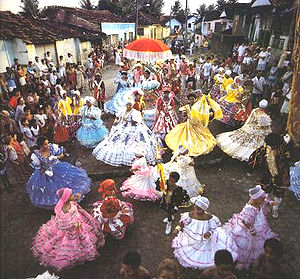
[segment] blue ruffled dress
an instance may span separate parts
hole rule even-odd
[[[56,193],[58,189],[66,187],[71,188],[74,194],[80,193],[81,197],[79,201],[81,201],[90,190],[91,180],[84,169],[76,167],[67,162],[62,162],[55,158],[50,158],[53,156],[58,156],[63,153],[63,147],[59,147],[55,144],[49,144],[50,154],[48,158],[43,157],[38,150],[35,150],[31,157],[32,161],[31,165],[35,170],[27,182],[27,190],[29,194],[31,202],[37,207],[48,209],[53,209],[58,201]]]
[[[76,136],[81,145],[85,146],[87,148],[93,148],[107,136],[108,132],[101,119],[101,111],[98,107],[92,106],[89,109],[87,106],[83,106],[80,110],[80,115],[82,115],[82,119],[81,126],[77,131]]]

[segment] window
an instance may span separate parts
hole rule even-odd
[[[216,22],[215,25],[215,32],[221,32],[222,30],[222,23],[220,22]]]
[[[124,41],[127,41],[127,33],[125,31],[124,36]]]
[[[129,41],[133,41],[133,32],[129,32]]]
[[[190,22],[189,24],[188,22],[188,28],[191,28],[192,27]]]
[[[144,36],[144,28],[138,28],[137,32],[139,36]]]

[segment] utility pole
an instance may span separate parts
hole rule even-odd
[[[135,28],[135,39],[137,39],[138,33],[138,0],[135,0],[136,12]]]
[[[187,44],[188,27],[188,0],[186,0],[185,15],[185,44]]]

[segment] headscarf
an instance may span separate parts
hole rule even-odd
[[[56,205],[54,209],[54,211],[56,215],[60,213],[61,213],[63,207],[66,202],[68,201],[72,194],[72,189],[68,188],[62,188],[58,190],[57,191],[56,193],[59,198],[59,200]]]
[[[250,196],[252,200],[256,200],[261,198],[265,196],[266,196],[266,195],[265,191],[261,188],[261,185],[257,185],[254,187],[249,189],[249,196]]]
[[[262,108],[266,108],[268,105],[268,101],[264,99],[259,102],[259,107]]]
[[[114,218],[121,209],[120,203],[116,197],[108,197],[110,198],[106,198],[100,208],[101,211],[104,218]]]
[[[205,211],[207,210],[210,204],[209,200],[205,197],[198,195],[200,196],[194,197],[190,199],[192,203],[196,205],[198,207],[204,210]]]
[[[118,192],[116,186],[115,186],[116,184],[114,180],[112,179],[107,179],[105,180],[99,184],[101,186],[98,188],[98,192],[102,195],[102,198],[104,198],[108,196],[108,192],[115,191],[116,194]]]

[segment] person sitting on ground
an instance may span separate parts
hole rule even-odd
[[[157,273],[158,273],[157,277],[154,278],[156,279],[177,279],[178,277],[179,271],[177,262],[169,258],[165,258],[159,265]]]
[[[291,278],[284,270],[281,260],[283,250],[282,243],[278,239],[274,238],[270,238],[265,241],[264,246],[264,253],[260,255],[257,259],[253,264],[252,275],[253,273],[253,279],[278,279]]]
[[[120,270],[120,279],[150,279],[151,277],[149,271],[141,265],[142,262],[140,253],[137,251],[128,251],[124,256],[122,260],[122,266]]]
[[[216,251],[214,258],[215,264],[217,266],[209,268],[203,271],[200,276],[199,279],[234,279],[238,278],[233,274],[234,263],[233,258],[231,254],[228,250],[224,249],[223,249]]]

